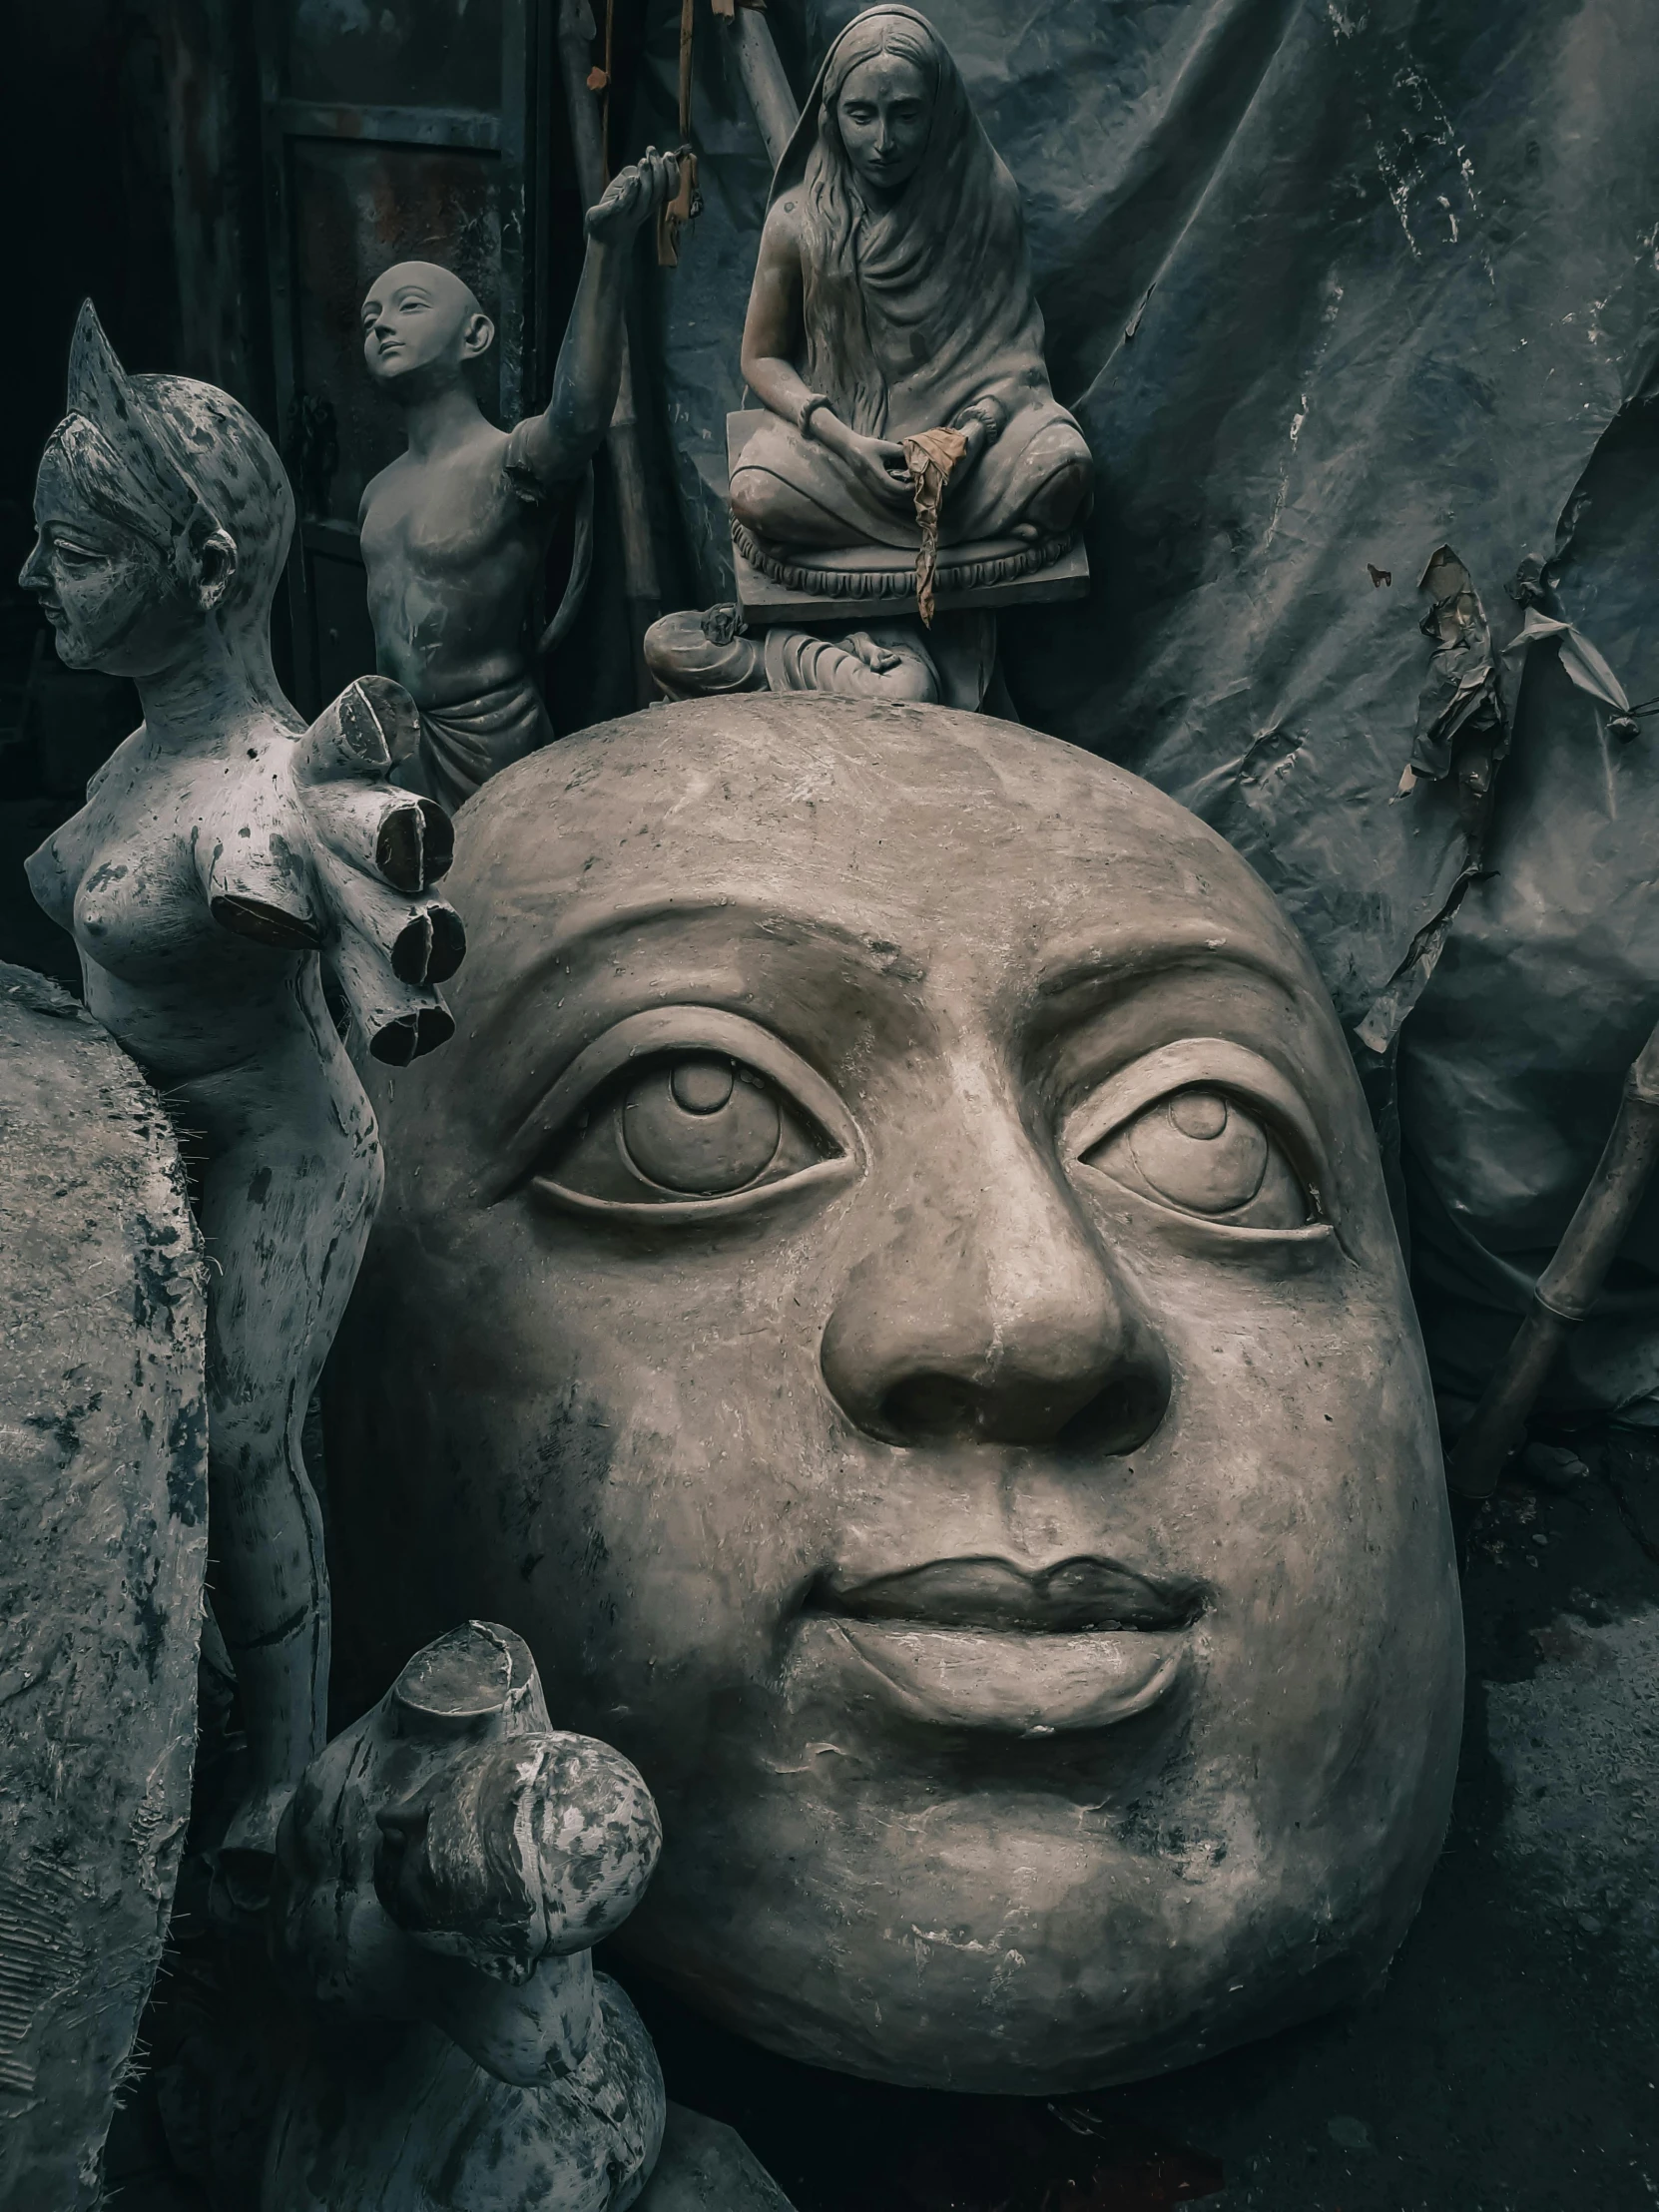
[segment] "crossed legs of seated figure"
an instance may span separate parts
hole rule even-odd
[[[752,435],[731,475],[730,502],[733,520],[768,545],[784,549],[821,551],[913,546],[920,537],[909,497],[898,494],[880,501],[832,454],[786,423],[769,419]],[[946,492],[941,519],[941,544],[1011,538],[1027,540],[1068,537],[1085,514],[1092,487],[1092,468],[1073,426],[1064,422],[1042,428],[1020,455],[1010,483],[994,488],[972,463],[958,468]]]

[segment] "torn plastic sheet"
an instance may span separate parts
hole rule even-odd
[[[1464,842],[1462,864],[1436,913],[1417,930],[1399,965],[1354,1030],[1359,1047],[1379,1057],[1387,1055],[1434,973],[1467,887],[1478,877],[1496,768],[1509,747],[1505,703],[1484,608],[1467,569],[1450,546],[1442,543],[1427,559],[1417,589],[1431,594],[1431,607],[1418,626],[1434,647],[1420,694],[1411,754],[1397,796],[1408,797],[1418,778],[1452,781]]]
[[[1437,1385],[1451,1396],[1472,1400],[1508,1342],[1586,1184],[1614,1120],[1624,1071],[1659,1015],[1659,893],[1652,847],[1659,815],[1659,730],[1629,706],[1659,688],[1659,643],[1651,613],[1652,578],[1659,573],[1659,406],[1642,384],[1603,436],[1565,508],[1557,547],[1524,586],[1525,614],[1514,644],[1522,664],[1512,738],[1485,846],[1487,870],[1471,887],[1397,1047],[1398,1105],[1414,1284]],[[1542,1415],[1562,1419],[1613,1409],[1644,1423],[1659,1419],[1659,1196],[1650,1188],[1590,1317],[1569,1343],[1548,1383]]]
[[[1507,657],[1525,652],[1533,643],[1552,638],[1558,642],[1560,666],[1577,689],[1587,696],[1612,710],[1616,715],[1629,716],[1630,700],[1603,656],[1573,623],[1545,615],[1535,606],[1526,607],[1522,628],[1503,649]]]
[[[1079,416],[1098,464],[1089,601],[1002,617],[1001,672],[1026,721],[1119,761],[1194,806],[1258,865],[1307,934],[1345,1020],[1362,1020],[1464,872],[1466,835],[1452,779],[1423,776],[1400,798],[1423,668],[1411,599],[1370,576],[1415,574],[1425,548],[1451,541],[1471,574],[1494,587],[1528,555],[1545,556],[1595,439],[1617,414],[1659,283],[1643,227],[1659,203],[1659,52],[1649,0],[1440,0],[1305,7],[1292,0],[1035,0],[1011,30],[1003,0],[929,0],[991,136],[1021,187],[1055,392]],[[694,108],[707,210],[676,271],[656,276],[647,366],[673,472],[685,605],[731,598],[719,427],[743,398],[737,351],[770,174],[725,25],[698,42]],[[630,126],[633,144],[675,128],[676,0],[648,0],[648,78]],[[851,0],[771,0],[767,18],[798,95]],[[1497,650],[1520,611],[1486,596]]]
[[[1362,1047],[1380,1058],[1387,1054],[1432,977],[1448,939],[1457,912],[1467,888],[1482,872],[1472,860],[1456,879],[1441,910],[1417,934],[1400,966],[1354,1032]]]
[[[1433,605],[1418,627],[1435,647],[1420,696],[1409,765],[1414,777],[1440,780],[1451,773],[1458,740],[1466,732],[1483,734],[1488,767],[1507,747],[1498,671],[1485,612],[1468,572],[1449,545],[1440,545],[1429,558],[1417,588],[1433,594]]]
[[[1003,0],[927,0],[993,140],[1021,187],[1055,392],[1080,419],[1097,463],[1089,601],[1003,616],[1000,673],[1026,721],[1124,764],[1192,806],[1259,867],[1307,936],[1345,1021],[1358,1027],[1414,964],[1409,1017],[1394,1020],[1408,1184],[1425,1215],[1424,1316],[1441,1374],[1471,1376],[1483,1357],[1460,1314],[1495,1317],[1495,1359],[1593,1164],[1626,1066],[1659,1009],[1659,946],[1649,885],[1658,741],[1622,739],[1549,645],[1504,659],[1525,614],[1497,585],[1531,566],[1543,615],[1591,638],[1632,697],[1659,694],[1659,632],[1648,618],[1659,496],[1643,383],[1659,318],[1659,47],[1650,0],[1336,0],[1312,8],[1293,0],[1033,0],[1012,31]],[[723,24],[698,43],[694,104],[707,210],[676,271],[656,277],[641,359],[673,477],[684,605],[731,598],[720,427],[743,398],[737,351],[770,172]],[[1391,583],[1447,542],[1483,593],[1497,698],[1516,697],[1480,872],[1470,873],[1470,791],[1457,771],[1400,775],[1417,742],[1424,659],[1412,599]],[[1659,1308],[1623,1339],[1586,1326],[1566,1382],[1582,1402],[1628,1402],[1659,1376]],[[636,146],[675,129],[676,0],[647,0],[647,76],[629,133]],[[771,0],[767,17],[799,93],[852,0]],[[1485,678],[1436,701],[1425,756],[1485,718]]]

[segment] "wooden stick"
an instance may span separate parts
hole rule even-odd
[[[678,105],[679,128],[679,187],[675,200],[659,210],[657,228],[657,258],[660,267],[677,268],[680,230],[692,219],[700,204],[696,198],[696,161],[690,145],[690,124],[693,48],[696,0],[682,0],[679,52]]]
[[[1448,1460],[1447,1483],[1462,1495],[1481,1498],[1491,1495],[1506,1461],[1522,1440],[1526,1421],[1563,1343],[1589,1313],[1645,1193],[1659,1154],[1659,1030],[1657,1026],[1626,1076],[1618,1112],[1600,1160],[1554,1256],[1538,1280],[1528,1314],[1489,1382]]]
[[[629,344],[625,336],[618,397],[607,440],[617,506],[635,671],[636,700],[643,707],[656,697],[656,688],[642,656],[644,632],[662,612],[645,472],[636,410]],[[591,23],[583,0],[562,0],[559,19],[559,43],[575,167],[584,206],[596,205],[606,188],[599,111],[587,84]]]
[[[775,167],[781,159],[800,121],[799,107],[779,57],[771,30],[763,10],[743,5],[736,13],[730,35],[734,38],[740,74],[769,158]]]

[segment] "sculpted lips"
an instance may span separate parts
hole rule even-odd
[[[1157,1630],[1187,1626],[1201,1609],[1202,1595],[1196,1585],[1155,1581],[1115,1562],[1091,1557],[1074,1557],[1033,1575],[1000,1559],[983,1557],[942,1561],[864,1581],[843,1584],[833,1575],[822,1577],[812,1601],[817,1609],[866,1621],[903,1621],[943,1628],[983,1628],[1039,1633],[1115,1629]]]
[[[998,1558],[952,1559],[857,1581],[831,1573],[820,1577],[808,1601],[806,1626],[818,1622],[853,1654],[860,1669],[916,1719],[1032,1736],[1109,1726],[1145,1711],[1173,1688],[1190,1655],[1189,1631],[1204,1609],[1204,1592],[1198,1583],[1153,1579],[1111,1560],[1079,1556],[1032,1574]]]

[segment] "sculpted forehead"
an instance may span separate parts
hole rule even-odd
[[[989,718],[932,708],[873,709],[861,703],[763,696],[671,706],[558,743],[494,781],[463,812],[453,885],[468,917],[471,971],[522,944],[530,912],[549,923],[671,895],[774,899],[859,931],[909,927],[945,941],[968,926],[984,945],[1107,922],[1139,931],[1224,934],[1232,950],[1260,950],[1306,973],[1306,956],[1260,880],[1216,834],[1151,787],[1078,750]]]
[[[418,284],[430,293],[436,303],[469,313],[481,311],[478,300],[469,286],[452,272],[426,262],[412,261],[394,265],[382,273],[369,287],[364,303],[383,302],[388,293],[405,283]]]

